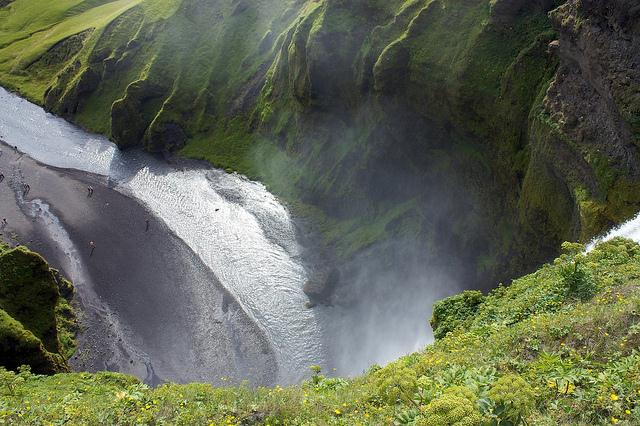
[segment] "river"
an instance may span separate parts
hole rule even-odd
[[[46,113],[43,109],[0,88],[0,137],[37,161],[50,166],[82,171],[106,177],[116,190],[141,202],[160,219],[197,254],[267,337],[275,353],[278,366],[278,382],[285,383],[295,382],[308,373],[308,366],[325,362],[320,311],[305,308],[307,298],[302,290],[307,274],[301,255],[302,249],[296,239],[296,229],[288,211],[262,184],[251,181],[242,176],[204,167],[176,168],[153,156],[139,151],[122,152],[106,138],[88,133],[61,119]],[[119,307],[110,306],[116,315]],[[195,282],[191,285],[208,285]]]

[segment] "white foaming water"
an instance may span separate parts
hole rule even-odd
[[[305,375],[308,366],[323,363],[322,329],[316,311],[304,308],[307,298],[302,290],[307,274],[300,258],[301,249],[295,238],[295,230],[288,212],[264,186],[238,175],[207,169],[181,171],[147,154],[137,151],[122,153],[106,138],[90,134],[46,112],[39,107],[0,88],[0,138],[42,163],[57,167],[80,170],[109,177],[116,189],[141,201],[170,227],[206,264],[265,333],[276,353],[279,366],[279,382],[295,382]]]
[[[587,251],[589,251],[595,247],[598,243],[610,240],[616,237],[622,237],[630,239],[640,244],[640,213],[638,215],[619,226],[613,229],[603,236],[596,238],[588,244]]]

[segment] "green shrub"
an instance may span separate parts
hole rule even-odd
[[[561,273],[564,285],[566,286],[568,296],[576,298],[585,301],[591,299],[598,291],[598,287],[591,273],[577,261],[572,265],[567,265],[563,267]]]
[[[408,368],[393,364],[377,371],[373,374],[374,384],[377,394],[381,399],[390,403],[394,403],[398,401],[412,401],[414,394],[417,389],[417,380],[416,373]]]
[[[15,395],[17,390],[19,386],[21,386],[30,375],[31,373],[30,367],[23,365],[18,368],[18,373],[11,371],[6,370],[4,367],[0,367],[0,385],[6,389],[10,395]]]
[[[483,302],[485,297],[480,291],[465,291],[457,295],[445,299],[434,304],[433,311],[433,315],[430,323],[436,339],[441,339],[448,333],[454,330],[477,312],[478,308]]]
[[[492,424],[508,426],[516,426],[524,423],[527,416],[534,407],[535,399],[534,393],[531,387],[523,378],[516,374],[507,374],[496,381],[487,394],[494,405],[492,411],[494,422]]]
[[[154,389],[142,385],[134,378],[114,373],[78,373],[47,376],[17,374],[0,370],[0,424],[159,424],[193,425],[221,424],[324,425],[429,425],[486,426],[606,424],[640,425],[640,354],[637,349],[640,345],[640,246],[627,240],[616,239],[600,245],[585,255],[581,263],[599,284],[600,291],[593,299],[580,303],[566,296],[561,272],[574,258],[567,255],[531,274],[493,292],[480,304],[476,314],[455,331],[436,341],[425,350],[404,357],[384,367],[373,366],[365,376],[348,379],[322,377],[320,366],[313,367],[311,379],[298,386],[268,388],[243,386],[217,388],[204,384],[166,384]],[[22,328],[6,314],[10,332]],[[29,333],[39,349],[42,344]]]
[[[469,389],[465,387],[453,387],[444,391],[443,395],[430,403],[424,409],[422,417],[417,423],[418,426],[477,426],[481,424],[482,417],[477,407],[475,394]]]
[[[560,272],[568,296],[585,301],[591,299],[598,291],[598,286],[593,276],[583,263],[585,259],[583,252],[585,247],[579,244],[565,242],[561,247],[566,253],[559,258],[562,264]]]
[[[447,389],[443,394],[449,394],[457,396],[462,397],[470,401],[476,403],[477,397],[474,391],[468,387],[464,386],[454,386]]]

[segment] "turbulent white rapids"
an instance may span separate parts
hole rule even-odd
[[[610,240],[617,237],[622,237],[630,239],[640,244],[640,213],[633,218],[629,220],[623,224],[613,229],[603,236],[595,239],[588,245],[587,249],[590,250],[597,244],[604,241]]]
[[[264,186],[240,176],[211,169],[179,170],[149,155],[137,151],[122,153],[106,138],[87,133],[68,123],[47,113],[43,109],[0,88],[0,138],[41,163],[62,168],[75,169],[109,177],[116,189],[139,200],[167,224],[204,262],[238,301],[247,313],[262,329],[273,346],[279,365],[279,382],[297,381],[311,365],[323,363],[322,328],[316,310],[304,309],[307,299],[302,290],[307,274],[300,258],[301,248],[296,241],[294,227],[288,212]]]

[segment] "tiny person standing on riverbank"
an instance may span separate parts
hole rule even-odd
[[[91,250],[90,251],[90,257],[92,257],[95,249],[96,247],[94,241],[90,241],[89,244]]]

